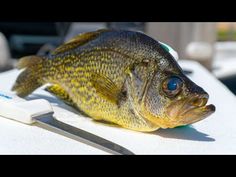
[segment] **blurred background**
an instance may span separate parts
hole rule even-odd
[[[36,23],[14,23],[0,22],[0,72],[3,72],[12,69],[19,58],[23,56],[35,54],[40,55],[45,55],[62,43],[68,40],[74,36],[82,32],[92,31],[103,28],[124,29],[139,31],[144,32],[152,37],[169,45],[178,52],[180,61],[182,59],[193,60],[200,63],[204,66],[223,83],[236,95],[236,23],[228,23],[224,22],[212,23],[198,23],[174,22],[170,23],[158,22],[89,22],[78,22]]]

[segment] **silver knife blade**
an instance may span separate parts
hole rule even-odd
[[[127,149],[117,144],[107,140],[103,138],[83,130],[72,126],[62,122],[54,118],[53,117],[51,113],[46,115],[41,116],[37,116],[35,119],[36,123],[35,124],[40,127],[44,128],[48,130],[75,140],[86,144],[110,153],[117,155],[134,155],[134,153]]]

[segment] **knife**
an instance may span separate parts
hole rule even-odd
[[[47,100],[43,99],[37,99],[28,101],[15,95],[10,93],[0,92],[0,116],[30,125],[35,125],[61,135],[89,145],[109,153],[117,155],[134,155],[134,153],[127,149],[117,144],[98,136],[86,131],[73,126],[67,124],[54,118],[53,115],[54,113],[51,104]]]

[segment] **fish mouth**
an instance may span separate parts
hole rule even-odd
[[[208,101],[209,97],[209,95],[207,94],[204,94],[200,95],[195,95],[189,98],[184,101],[179,100],[179,101],[171,105],[168,109],[169,114],[168,114],[171,119],[176,124],[181,125],[185,125],[194,123],[204,119],[213,113],[214,113],[216,108],[215,107],[213,104],[206,105]]]

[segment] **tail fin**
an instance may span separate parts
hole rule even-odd
[[[24,97],[28,95],[43,84],[42,81],[42,66],[43,58],[36,56],[29,56],[21,58],[17,64],[17,68],[20,69],[25,69],[18,77],[15,83],[12,88],[12,91],[16,91],[17,95],[21,97]]]

